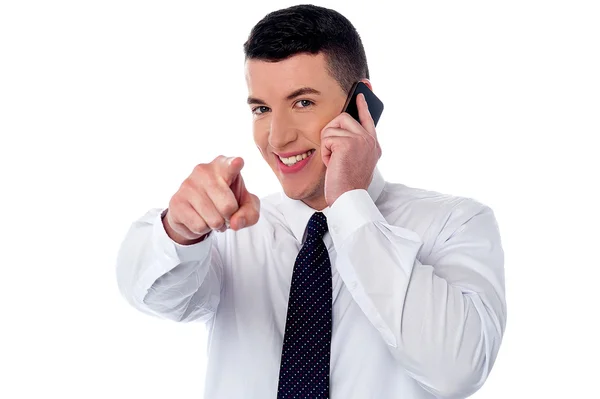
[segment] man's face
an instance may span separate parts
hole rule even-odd
[[[326,207],[324,196],[324,184],[326,168],[322,160],[320,146],[322,129],[341,112],[347,96],[336,80],[328,74],[325,56],[321,53],[315,55],[299,54],[278,62],[268,62],[257,60],[247,60],[246,65],[246,79],[249,95],[249,106],[253,113],[253,133],[255,142],[262,155],[277,176],[286,195],[292,199],[302,200],[310,206],[319,210]]]

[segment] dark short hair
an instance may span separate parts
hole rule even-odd
[[[370,79],[366,56],[360,36],[349,20],[338,12],[334,10],[312,5],[297,5],[269,13],[253,27],[244,47],[245,60],[254,59],[271,62],[281,61],[291,56],[302,53],[315,54],[323,52],[328,65],[328,72],[339,84],[345,92],[349,91],[354,82],[364,78]]]

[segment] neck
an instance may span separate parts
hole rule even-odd
[[[326,208],[328,205],[323,195],[321,195],[321,196],[313,198],[309,198],[302,200],[306,205],[317,211],[320,211]]]

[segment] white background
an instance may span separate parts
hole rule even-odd
[[[0,2],[0,153],[1,265],[0,392],[1,398],[200,398],[204,387],[206,332],[201,324],[182,324],[151,318],[132,309],[118,293],[114,268],[116,253],[128,226],[151,207],[163,207],[195,165],[221,154],[243,156],[246,162],[243,174],[249,190],[260,196],[279,189],[277,181],[253,145],[241,47],[253,25],[269,12],[295,3],[287,1],[229,2],[169,1],[10,1]],[[366,48],[374,89],[386,107],[377,130],[384,153],[379,165],[385,179],[413,186],[475,198],[493,207],[501,229],[506,256],[508,326],[496,366],[476,398],[595,397],[598,393],[600,248],[598,190],[600,115],[600,14],[595,1],[429,1],[396,3],[371,1],[317,1],[341,12],[357,27]]]

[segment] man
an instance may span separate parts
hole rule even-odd
[[[120,249],[117,265],[119,289],[132,306],[146,313],[179,322],[201,321],[209,327],[208,366],[205,397],[212,399],[253,398],[464,398],[481,387],[493,367],[506,324],[502,245],[493,210],[477,201],[386,182],[376,167],[381,152],[374,124],[363,96],[357,98],[360,123],[341,111],[351,85],[359,79],[371,87],[365,53],[356,30],[348,20],[333,10],[305,5],[272,12],[254,27],[244,47],[246,57],[245,70],[255,143],[279,180],[283,191],[260,199],[246,190],[242,176],[242,158],[218,156],[212,162],[199,164],[171,198],[167,209],[153,209],[132,225]]]

